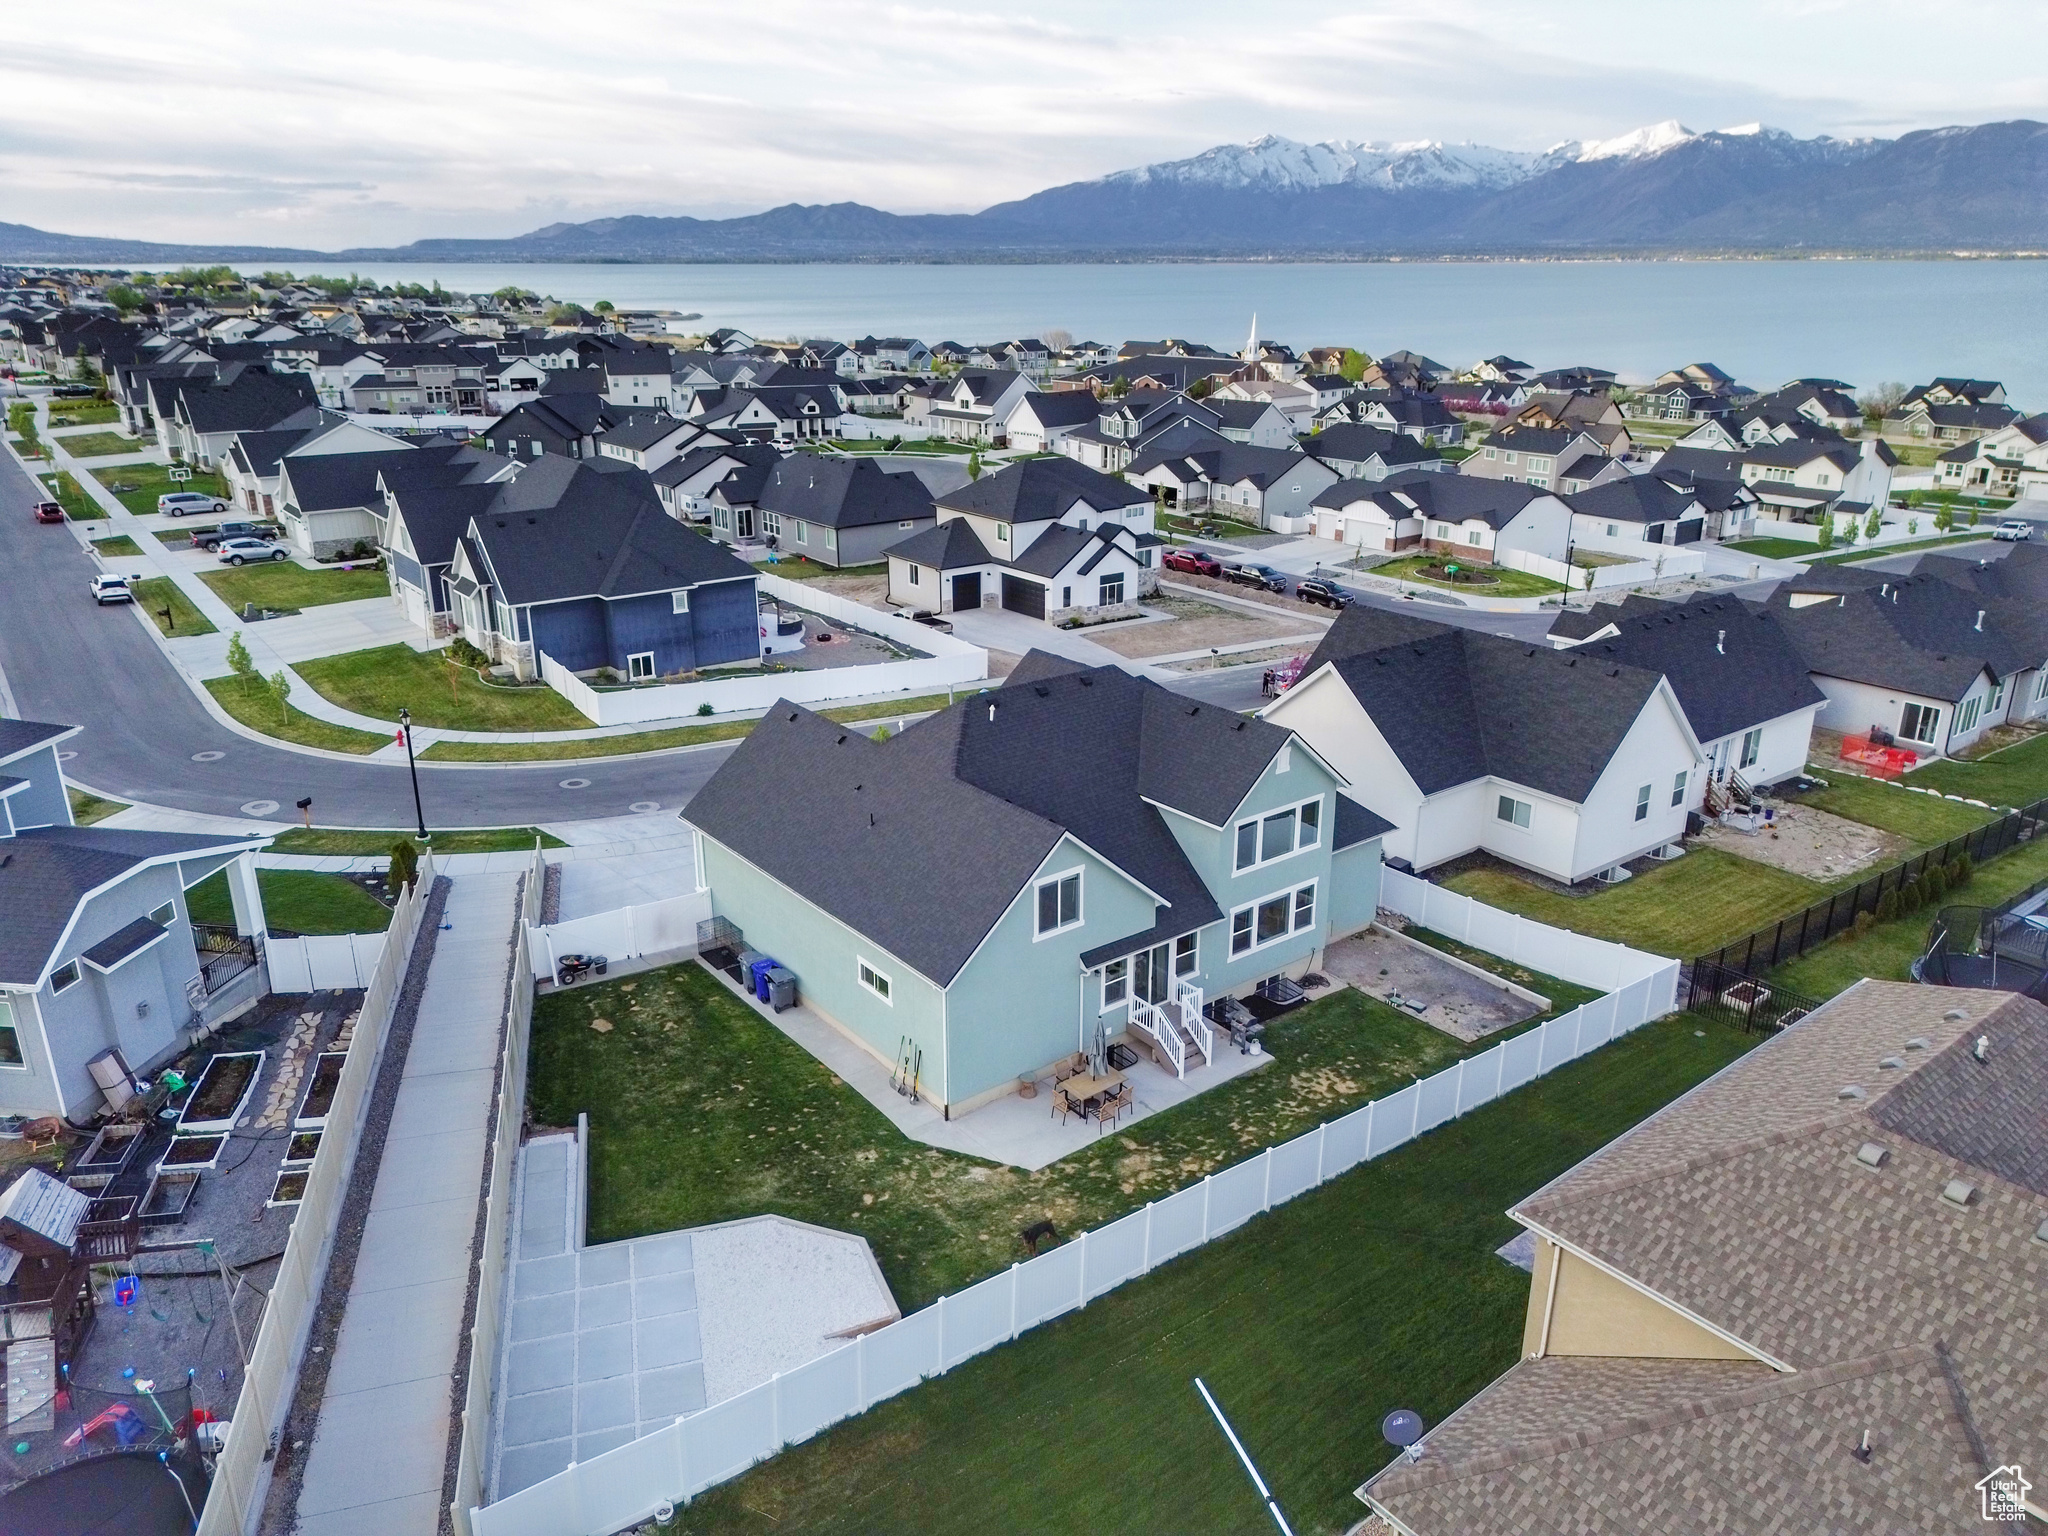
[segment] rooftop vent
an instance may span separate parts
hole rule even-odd
[[[2048,1219],[2044,1219],[2036,1229],[2033,1240],[2048,1245]]]
[[[1983,628],[1983,623],[1985,616],[1985,610],[1978,610],[1974,627],[1975,630],[1981,632]]]
[[[1861,1100],[1867,1097],[1866,1090],[1859,1085],[1850,1084],[1838,1089],[1838,1099],[1845,1100]]]
[[[1968,1018],[1966,1011],[1960,1008],[1953,1008],[1944,1013],[1944,1019],[1950,1021],[1959,1021]]]
[[[1958,1206],[1966,1207],[1972,1203],[1976,1192],[1975,1184],[1960,1178],[1949,1180],[1940,1194],[1943,1200]]]
[[[1882,1069],[1898,1070],[1904,1068],[1905,1062],[1903,1058],[1898,1056],[1887,1056],[1881,1060],[1880,1065]]]
[[[1975,1042],[1972,1049],[1972,1056],[1980,1063],[1988,1060],[1989,1048],[1990,1043],[1987,1036],[1980,1035]]]
[[[1913,1037],[1906,1042],[1905,1049],[1911,1051],[1925,1050],[1930,1048],[1929,1041],[1924,1037]]]
[[[1854,1157],[1859,1164],[1874,1169],[1882,1168],[1890,1156],[1889,1148],[1874,1142],[1866,1142],[1860,1146]]]
[[[1717,654],[1725,654],[1725,640],[1726,630],[1717,630],[1717,645],[1716,643]]]

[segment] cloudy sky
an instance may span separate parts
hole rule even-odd
[[[552,221],[630,212],[722,216],[791,201],[860,201],[902,212],[967,211],[1053,185],[1253,137],[1470,140],[1518,150],[1607,136],[1671,117],[1698,131],[1759,120],[1803,134],[1882,135],[1950,123],[2048,116],[2048,51],[2040,47],[2038,0],[1842,0],[1724,0],[1709,9],[1614,0],[1478,0],[1427,8],[1406,0],[1248,5],[1241,0],[1025,0],[1001,8],[918,0],[587,0],[572,6],[530,0],[352,0],[345,8],[278,0],[94,0],[90,26],[17,27],[0,57],[0,219],[80,234],[333,248],[442,236],[508,236]]]

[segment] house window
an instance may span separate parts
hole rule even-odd
[[[1762,733],[1761,727],[1745,732],[1742,741],[1738,767],[1745,769],[1755,765],[1759,759]]]
[[[1105,964],[1102,975],[1102,1009],[1107,1010],[1126,1001],[1128,996],[1129,968],[1129,959],[1118,959]]]
[[[1646,784],[1639,788],[1636,803],[1634,819],[1639,822],[1647,819],[1649,812],[1652,793],[1652,785]]]
[[[1941,711],[1935,708],[1913,703],[1903,706],[1898,736],[1905,740],[1931,744],[1937,740]]]
[[[0,997],[0,1066],[21,1067],[25,1064],[14,1019],[11,1002]]]
[[[1041,938],[1056,934],[1077,926],[1081,923],[1081,875],[1078,869],[1038,883],[1036,901],[1036,936]]]
[[[50,980],[52,993],[60,993],[76,983],[79,979],[79,969],[77,961],[69,962],[52,972]]]
[[[1529,829],[1532,804],[1502,794],[1497,800],[1496,815],[1498,820],[1522,829]]]
[[[1072,608],[1072,586],[1063,586],[1060,607],[1067,608]]]
[[[1103,605],[1120,604],[1124,598],[1124,576],[1121,572],[1100,577],[1099,590],[1099,603]]]
[[[907,530],[912,529],[915,525],[914,520],[901,520],[897,525],[899,530]]]
[[[762,527],[765,535],[779,537],[781,533],[781,518],[779,513],[773,512],[762,512]]]
[[[1237,956],[1274,943],[1314,924],[1315,886],[1311,883],[1290,891],[1284,891],[1233,911],[1231,922],[1231,954]]]
[[[799,545],[805,545],[808,541],[808,524],[800,519],[793,522],[794,542]]]
[[[892,983],[890,977],[876,969],[863,959],[857,958],[857,974],[860,985],[884,1002],[892,1004]]]
[[[1966,701],[1957,719],[1956,730],[1966,733],[1973,729],[1979,718],[1981,699],[1973,697]]]
[[[1490,447],[1484,449],[1484,457],[1489,460],[1497,459],[1497,449]]]
[[[828,550],[834,550],[836,546],[836,531],[828,526],[821,530],[822,545]]]
[[[1995,713],[2000,707],[2004,699],[2006,684],[2002,679],[1995,686],[1986,705],[1986,714]]]
[[[1233,868],[1241,872],[1316,846],[1319,840],[1321,801],[1320,797],[1237,824]]]
[[[689,593],[686,589],[672,592],[672,612],[679,614],[690,612],[690,604]]]
[[[1300,888],[1295,892],[1293,908],[1294,913],[1293,928],[1297,933],[1313,926],[1315,909],[1315,887],[1311,885]]]
[[[1675,775],[1670,804],[1674,808],[1681,806],[1684,798],[1688,777],[1688,771],[1681,771]]]
[[[630,681],[651,680],[655,675],[654,653],[649,652],[628,655],[628,676]]]
[[[168,927],[176,918],[176,906],[174,902],[168,902],[151,911],[148,915],[150,921],[161,927]]]
[[[1175,941],[1174,956],[1174,974],[1177,978],[1196,974],[1199,968],[1199,935],[1194,932],[1181,936]]]
[[[1008,523],[998,522],[996,526],[995,535],[997,541],[1007,543],[1010,538],[1011,529]]]
[[[921,584],[921,567],[913,563],[908,566],[908,583],[912,586],[917,586]]]

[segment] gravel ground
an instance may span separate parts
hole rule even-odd
[[[389,1027],[382,1059],[370,1092],[371,1102],[339,1216],[337,1233],[316,1307],[290,1410],[286,1416],[259,1527],[264,1536],[283,1536],[294,1527],[305,1463],[304,1452],[311,1445],[396,1100],[452,880],[443,875],[434,881]]]
[[[1421,1002],[1427,1005],[1416,1017],[1462,1041],[1472,1042],[1535,1015],[1540,1009],[1408,943],[1368,931],[1328,946],[1322,971],[1384,1001]]]
[[[1811,807],[1780,803],[1776,808],[1776,831],[1745,832],[1712,822],[1694,839],[1696,845],[1712,847],[1817,880],[1834,881],[1864,869],[1903,858],[1913,846],[1909,839]]]
[[[1172,622],[1101,626],[1084,631],[1088,638],[1123,656],[1133,658],[1170,654],[1211,646],[1235,645],[1278,638],[1301,630],[1287,628],[1278,615],[1271,621],[1194,599],[1171,595],[1145,600],[1142,607],[1170,615]]]

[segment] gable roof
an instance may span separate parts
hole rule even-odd
[[[914,472],[885,473],[871,458],[838,458],[806,453],[784,458],[773,466],[756,495],[760,509],[841,529],[934,518],[933,496]]]
[[[1416,517],[1455,523],[1477,520],[1498,531],[1514,520],[1532,501],[1552,494],[1524,483],[1412,469],[1377,481],[1340,481],[1321,492],[1312,504],[1320,506],[1349,506],[1363,500],[1375,502],[1393,522]]]
[[[1150,493],[1062,456],[1019,460],[939,497],[936,504],[947,509],[1013,523],[1055,520],[1065,514],[1079,499],[1098,512],[1108,512],[1151,500]]]
[[[1705,511],[1695,490],[1681,479],[1668,479],[1654,472],[1629,475],[1562,496],[1574,512],[1588,516],[1649,524],[1679,520]]]
[[[1375,457],[1391,466],[1440,461],[1442,455],[1434,445],[1424,443],[1409,434],[1371,424],[1345,421],[1330,424],[1317,433],[1297,438],[1303,449],[1313,456],[1326,461],[1366,462]]]
[[[1838,592],[1837,600],[1792,607],[1789,597],[1803,582],[1788,583],[1772,596],[1770,607],[1811,672],[1938,699],[1958,700],[1987,669],[1994,678],[2006,677],[2042,659],[2021,653],[1995,623],[1977,627],[1987,605],[1980,596],[1933,576],[1893,576],[1879,575],[1878,586]]]
[[[1585,657],[1435,622],[1415,615],[1356,605],[1344,610],[1302,670],[1304,682],[1327,663],[1364,710],[1425,796],[1491,775],[1576,803],[1583,801],[1660,685],[1661,674],[1605,657]]]

